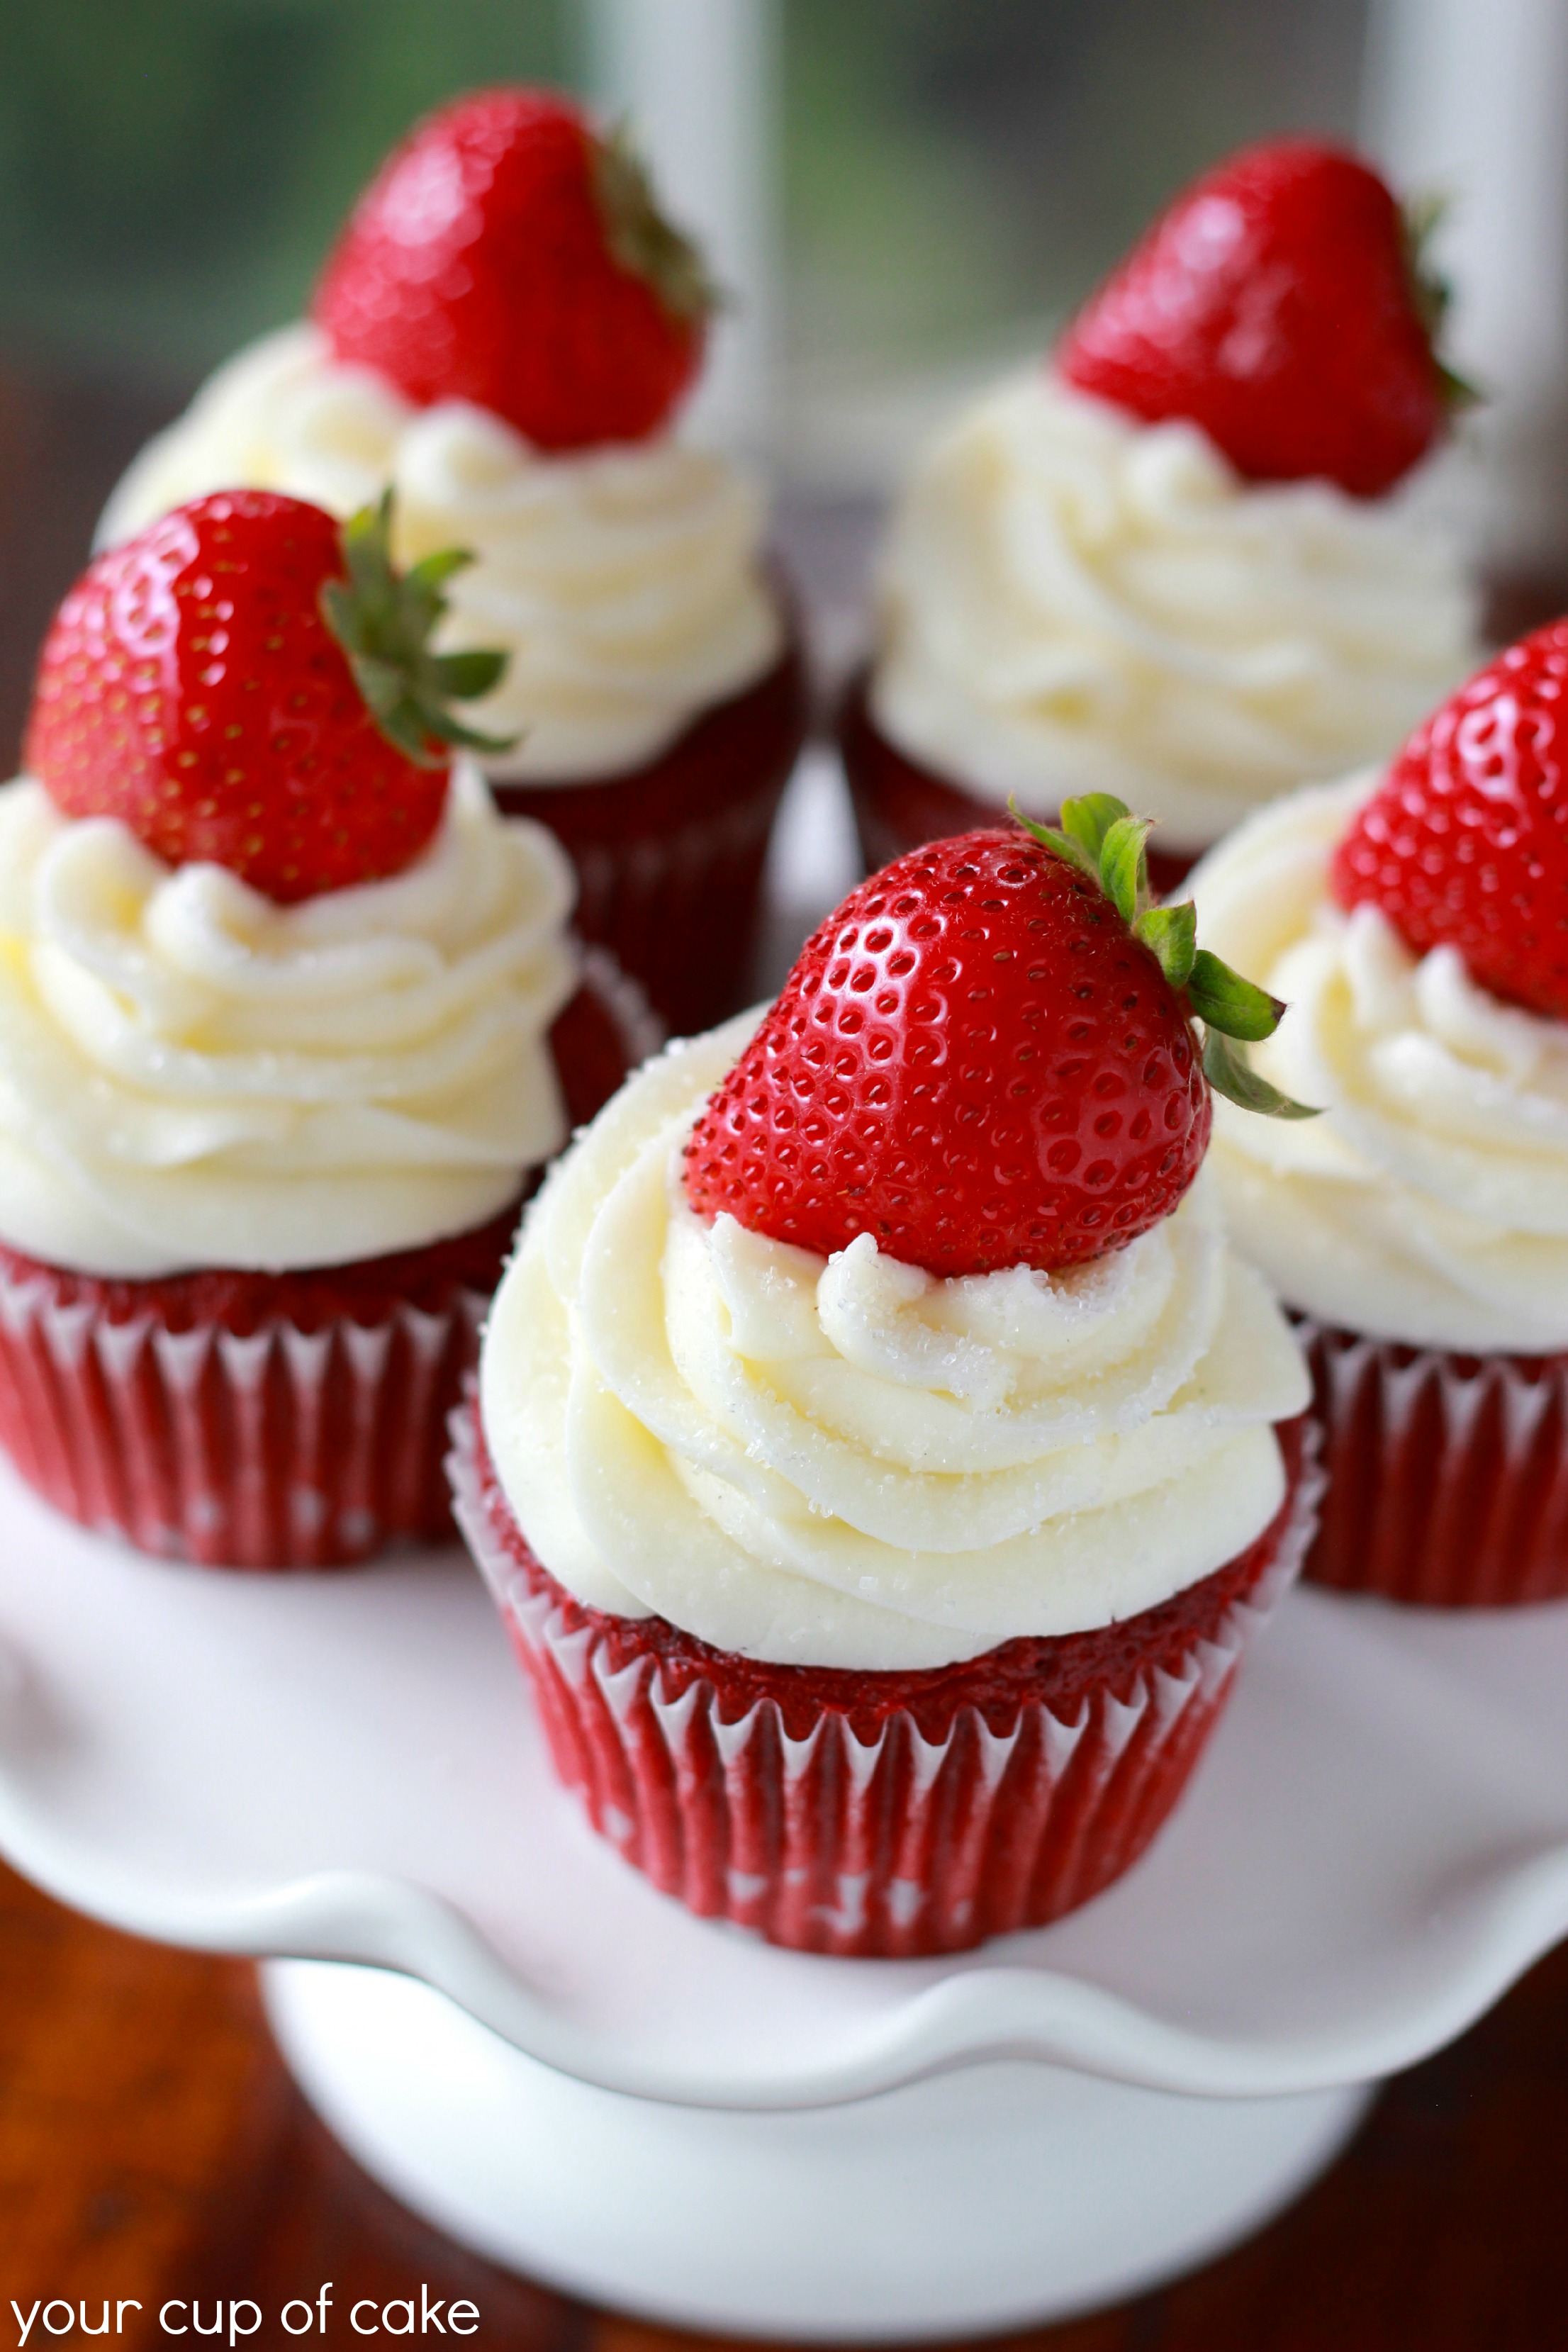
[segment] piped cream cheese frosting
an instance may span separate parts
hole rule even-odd
[[[1204,943],[1289,1004],[1276,1035],[1248,1052],[1259,1072],[1324,1115],[1299,1124],[1250,1117],[1218,1100],[1210,1160],[1234,1238],[1289,1303],[1326,1321],[1387,1339],[1467,1351],[1544,1352],[1568,1347],[1568,1024],[1501,1003],[1473,982],[1453,947],[1414,954],[1374,905],[1342,911],[1329,891],[1332,845],[1380,778],[1375,771],[1298,793],[1257,815],[1204,861],[1191,879]]]
[[[1120,1253],[1055,1276],[1019,1267],[966,1279],[939,1279],[881,1255],[868,1234],[829,1258],[691,1213],[680,1182],[682,1147],[699,1109],[755,1027],[755,1013],[670,1050],[634,1076],[552,1171],[493,1305],[480,1362],[481,1415],[498,1479],[542,1565],[584,1603],[626,1617],[657,1614],[723,1649],[783,1663],[879,1670],[934,1666],[975,1655],[1011,1637],[1097,1627],[1152,1606],[1242,1552],[1275,1515],[1285,1491],[1281,1455],[1271,1424],[1303,1409],[1309,1388],[1300,1355],[1263,1282],[1228,1250],[1202,1179],[1173,1216]]]
[[[667,436],[564,455],[539,453],[500,417],[462,401],[416,408],[374,370],[335,362],[319,329],[300,323],[262,339],[219,369],[183,416],[142,450],[112,495],[99,527],[99,545],[115,544],[176,505],[222,487],[278,489],[344,517],[395,488],[396,560],[405,564],[451,546],[471,550],[478,561],[449,582],[438,649],[497,646],[510,655],[501,685],[472,707],[471,723],[486,734],[519,737],[513,751],[486,761],[497,779],[583,782],[639,766],[660,752],[704,709],[753,684],[782,655],[784,627],[760,562],[766,514],[758,487],[728,459]]]
[[[276,1270],[342,1263],[416,1246],[478,1226],[500,1211],[563,1139],[568,1127],[548,1030],[578,982],[578,955],[566,927],[575,887],[563,852],[542,826],[500,816],[478,769],[459,759],[440,827],[421,857],[396,877],[279,906],[216,865],[166,866],[115,818],[68,819],[31,778],[0,787],[0,1240],[47,1262],[100,1276],[143,1277],[208,1266]]]
[[[1195,425],[1143,423],[1036,368],[988,393],[941,436],[914,473],[896,512],[879,574],[879,653],[870,687],[872,717],[900,750],[980,797],[1047,815],[1069,794],[1106,790],[1160,821],[1164,846],[1191,852],[1227,831],[1262,800],[1389,754],[1421,717],[1479,661],[1475,599],[1450,541],[1411,518],[1398,499],[1364,502],[1321,480],[1257,486],[1244,481]]]

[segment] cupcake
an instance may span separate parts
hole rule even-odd
[[[500,806],[549,826],[578,873],[578,929],[611,949],[677,1031],[707,1025],[744,1001],[769,829],[805,726],[804,670],[789,604],[763,554],[765,512],[758,488],[727,459],[672,437],[670,417],[698,371],[713,294],[695,249],[662,217],[634,154],[554,93],[522,89],[485,91],[451,103],[416,128],[364,194],[325,266],[307,321],[266,337],[220,369],[185,414],[137,458],[108,504],[99,538],[110,545],[177,502],[236,482],[279,489],[345,517],[395,487],[398,556],[409,563],[454,544],[478,558],[451,589],[443,647],[499,646],[510,656],[504,677],[477,707],[476,725],[510,742],[483,761]]]
[[[847,1955],[931,1954],[1048,1920],[1095,1895],[1135,1861],[1178,1798],[1222,1706],[1246,1638],[1298,1562],[1311,1517],[1302,1359],[1265,1286],[1228,1250],[1201,1166],[1211,1115],[1191,1013],[1236,1018],[1184,918],[1143,908],[1137,824],[1104,825],[1081,809],[1066,855],[1017,831],[976,834],[913,853],[856,890],[808,945],[775,1006],[673,1047],[635,1076],[558,1163],[531,1209],[487,1327],[477,1395],[455,1423],[458,1513],[531,1679],[558,1771],[620,1853],[700,1915],[731,1919],[785,1946]],[[1254,1018],[1267,1002],[1224,974]]]
[[[322,510],[275,494],[244,491],[196,500],[94,563],[60,608],[42,654],[23,775],[0,789],[0,1439],[22,1475],[68,1516],[159,1554],[251,1568],[324,1567],[447,1528],[443,1432],[526,1194],[569,1129],[617,1087],[634,1057],[623,983],[585,993],[583,954],[568,932],[572,870],[551,834],[497,810],[446,698],[483,683],[489,656],[431,657],[442,566],[399,580],[386,561],[384,517],[364,517],[344,535]]]
[[[1384,183],[1347,152],[1291,140],[1243,152],[1185,191],[1074,320],[1053,357],[986,394],[936,440],[899,502],[880,568],[876,659],[847,700],[841,738],[868,864],[998,815],[1008,802],[1046,819],[1067,795],[1106,790],[1160,818],[1153,878],[1163,891],[1260,801],[1391,754],[1408,730],[1479,659],[1475,599],[1450,544],[1413,519],[1396,488],[1443,436],[1450,386],[1431,349],[1441,291],[1415,272],[1411,236]]]
[[[1233,1236],[1299,1315],[1312,1362],[1331,1484],[1309,1572],[1334,1586],[1437,1604],[1500,1604],[1568,1597],[1568,851],[1563,827],[1568,784],[1568,622],[1556,623],[1502,654],[1436,712],[1387,768],[1295,795],[1259,814],[1201,865],[1193,881],[1207,937],[1291,1003],[1282,1027],[1254,1054],[1258,1073],[1323,1109],[1316,1121],[1276,1126],[1219,1111],[1212,1159]]]

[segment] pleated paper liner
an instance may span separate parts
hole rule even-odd
[[[393,1542],[449,1539],[451,1502],[443,1467],[447,1420],[477,1359],[479,1328],[510,1248],[521,1200],[539,1179],[534,1170],[515,1202],[481,1227],[411,1250],[338,1266],[275,1275],[219,1269],[137,1282],[73,1274],[0,1245],[0,1441],[24,1478],[67,1517],[156,1554],[207,1565],[268,1570],[321,1569],[356,1562]],[[583,988],[552,1032],[574,1119],[588,1118],[659,1037],[644,1001],[602,950],[590,950]]]
[[[1305,1573],[1322,1584],[1403,1601],[1450,1607],[1508,1606],[1568,1598],[1568,1355],[1468,1355],[1380,1340],[1297,1317],[1297,1329],[1311,1365],[1329,1487]]]
[[[1289,1488],[1278,1517],[1242,1556],[1160,1607],[1095,1633],[1012,1643],[963,1664],[921,1674],[878,1675],[762,1664],[717,1651],[657,1619],[612,1618],[575,1602],[536,1560],[516,1524],[487,1456],[471,1398],[454,1418],[453,1478],[458,1519],[531,1679],[558,1773],[624,1858],[700,1916],[730,1920],[790,1948],[860,1958],[962,1950],[1000,1932],[1046,1924],[1096,1895],[1137,1860],[1179,1799],[1222,1708],[1246,1643],[1300,1567],[1316,1519],[1315,1433],[1304,1420],[1282,1427]]]
[[[869,672],[862,672],[851,682],[841,706],[838,737],[866,868],[870,873],[925,843],[981,828],[1010,825],[1012,820],[1005,805],[973,795],[949,778],[915,761],[892,743],[878,727],[868,709]],[[1183,881],[1202,853],[1163,850],[1156,835],[1147,850],[1151,884],[1157,897],[1168,894]]]

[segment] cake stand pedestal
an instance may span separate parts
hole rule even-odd
[[[679,2326],[759,2337],[902,2340],[983,2333],[1061,2316],[1124,2297],[1195,2265],[1253,2231],[1313,2179],[1354,2129],[1372,2095],[1359,2086],[1275,2099],[1222,2100],[1157,2094],[1037,2062],[985,2062],[843,2106],[770,2113],[676,2107],[594,2088],[524,2056],[427,1987],[381,1971],[277,1960],[263,1967],[268,2010],[282,2052],[314,2107],[365,2168],[403,2201],[475,2250],[574,2294]]]
[[[1568,1607],[1452,1618],[1296,1592],[1258,1645],[1188,1796],[1145,1860],[1100,1898],[1057,1926],[939,1961],[847,1962],[787,1953],[688,1916],[593,1837],[552,1777],[518,1672],[479,1578],[457,1550],[331,1576],[233,1577],[142,1559],[62,1522],[0,1470],[0,1850],[37,1883],[96,1917],[168,1942],[267,1958],[267,1998],[282,2048],[324,2116],[374,2174],[459,2239],[585,2295],[664,2319],[736,2333],[868,2339],[976,2332],[1059,2315],[1149,2285],[1242,2236],[1304,2184],[1352,2128],[1370,2085],[1462,2032],[1568,1924]]]

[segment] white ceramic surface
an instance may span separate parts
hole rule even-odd
[[[1352,2088],[1279,2100],[1180,2099],[1020,2060],[994,2062],[931,2077],[881,2097],[824,2109],[753,2114],[671,2106],[591,2088],[521,2055],[428,1988],[385,1972],[313,1962],[273,1961],[264,1969],[268,2011],[286,2057],[319,2112],[365,2168],[426,2218],[486,2254],[568,2291],[664,2321],[731,2335],[888,2341],[976,2333],[1062,2315],[1145,2289],[1247,2235],[1302,2189],[1356,2126],[1369,2095]]]
[[[1303,2187],[1355,2126],[1369,2082],[1449,2040],[1568,1927],[1568,1608],[1454,1620],[1297,1593],[1259,1646],[1187,1801],[1145,1862],[1077,1917],[950,1962],[853,1963],[791,1956],[687,1917],[593,1839],[551,1777],[514,1665],[480,1582],[458,1551],[333,1577],[258,1580],[160,1565],[81,1534],[37,1504],[0,1464],[0,1851],[83,1911],[170,1942],[269,1956],[268,2001],[283,2050],[327,2121],[391,2189],[476,2248],[601,2301],[728,2333],[869,2339],[965,2333],[1060,2315],[1169,2277],[1246,2234]],[[776,839],[764,979],[776,985],[800,937],[848,885],[854,844],[830,759],[803,761]]]
[[[1284,2095],[1371,2080],[1411,2063],[1463,2030],[1568,1924],[1568,1608],[1446,1617],[1297,1591],[1244,1665],[1237,1696],[1189,1795],[1149,1856],[1117,1886],[1069,1920],[946,1961],[844,1962],[784,1953],[688,1916],[595,1841],[552,1779],[511,1658],[479,1580],[458,1552],[345,1574],[268,1579],[184,1569],[135,1556],[68,1526],[0,1472],[0,1846],[23,1871],[81,1909],[169,1942],[245,1952],[377,1961],[426,1979],[531,2056],[606,2088],[721,2106],[803,2106],[852,2098],[980,2058],[1028,2054],[1154,2088],[1226,2095]]]

